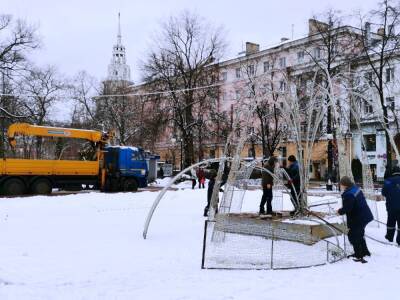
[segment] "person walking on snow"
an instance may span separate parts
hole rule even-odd
[[[341,190],[344,191],[342,195],[343,205],[337,212],[340,216],[346,214],[348,231],[348,238],[354,249],[354,254],[350,256],[355,258],[354,260],[359,262],[366,263],[365,256],[370,256],[371,254],[368,248],[364,237],[365,233],[365,228],[373,219],[372,213],[360,188],[354,184],[352,180],[349,177],[343,176],[340,181]]]
[[[268,171],[264,170],[262,172],[262,183],[263,193],[260,205],[259,214],[265,214],[265,204],[267,204],[267,208],[266,213],[268,215],[272,215],[273,213],[272,207],[273,193],[273,176],[270,174],[273,174],[277,160],[274,156],[271,156],[268,161],[265,167]]]
[[[197,174],[196,174],[198,179],[199,185],[199,189],[204,188],[205,188],[205,173],[203,169],[204,168],[200,168],[197,172]]]
[[[301,196],[300,191],[300,176],[299,165],[295,156],[291,154],[288,158],[289,167],[286,170],[290,178],[286,186],[290,189],[291,195],[291,200],[295,210],[295,212],[299,209]]]
[[[400,167],[396,166],[392,169],[391,175],[384,181],[384,185],[382,190],[382,194],[386,199],[386,206],[388,215],[387,224],[387,233],[385,238],[392,243],[395,235],[396,227],[397,222],[397,230],[400,230]],[[398,231],[397,233],[396,243],[400,246],[400,234]]]
[[[193,169],[190,170],[191,174],[192,188],[193,189],[195,189],[196,183],[196,179],[197,179],[195,170]]]

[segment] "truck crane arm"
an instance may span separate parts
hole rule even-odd
[[[15,123],[10,125],[7,133],[9,142],[12,147],[16,146],[15,136],[21,135],[26,136],[58,137],[65,138],[70,138],[83,139],[91,141],[97,143],[107,143],[110,138],[110,134],[92,130],[77,129],[65,128],[54,127],[40,126],[33,125],[25,123]]]

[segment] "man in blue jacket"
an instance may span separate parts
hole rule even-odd
[[[371,255],[368,249],[364,236],[367,224],[373,220],[373,215],[360,188],[355,185],[349,177],[345,176],[340,180],[341,190],[345,191],[342,193],[343,207],[338,210],[338,214],[342,215],[346,214],[347,218],[347,225],[349,229],[348,238],[354,249],[354,254],[355,260],[364,263],[368,262],[363,257]]]
[[[397,224],[397,231],[400,227],[400,167],[396,166],[392,170],[391,175],[384,181],[384,185],[382,190],[382,194],[386,199],[386,206],[388,215],[387,226],[387,233],[385,237],[388,241],[393,242],[394,237],[396,229],[396,222]],[[397,243],[400,247],[400,235],[398,231],[396,240]]]

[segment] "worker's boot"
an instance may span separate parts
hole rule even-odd
[[[206,217],[208,217],[208,213],[209,209],[208,207],[205,207],[203,216]]]
[[[264,207],[260,207],[259,212],[260,215],[264,215],[265,214],[265,210]]]
[[[362,244],[362,252],[363,256],[371,256],[371,254],[367,246],[365,239],[363,239]]]

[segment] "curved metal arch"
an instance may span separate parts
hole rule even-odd
[[[211,163],[225,161],[232,159],[230,158],[218,158],[214,159],[209,159],[195,164],[183,170],[172,179],[169,184],[164,187],[160,192],[154,202],[149,212],[145,222],[143,234],[143,238],[146,239],[149,226],[153,215],[162,198],[170,187],[187,172],[197,167]]]
[[[222,157],[224,158],[209,159],[195,164],[185,169],[178,174],[171,180],[169,184],[162,189],[153,203],[152,207],[151,207],[145,222],[143,234],[143,238],[146,239],[147,237],[148,229],[154,213],[160,202],[163,197],[170,187],[187,172],[197,167],[211,163],[216,162],[221,162],[230,161],[233,159],[230,157]],[[275,179],[279,180],[281,179],[275,175],[277,174],[271,173],[267,168],[255,166],[254,169],[256,169],[267,172]],[[289,176],[285,171],[283,175],[289,179]],[[290,194],[286,186],[284,186],[285,190]],[[243,164],[243,162],[240,163]]]

